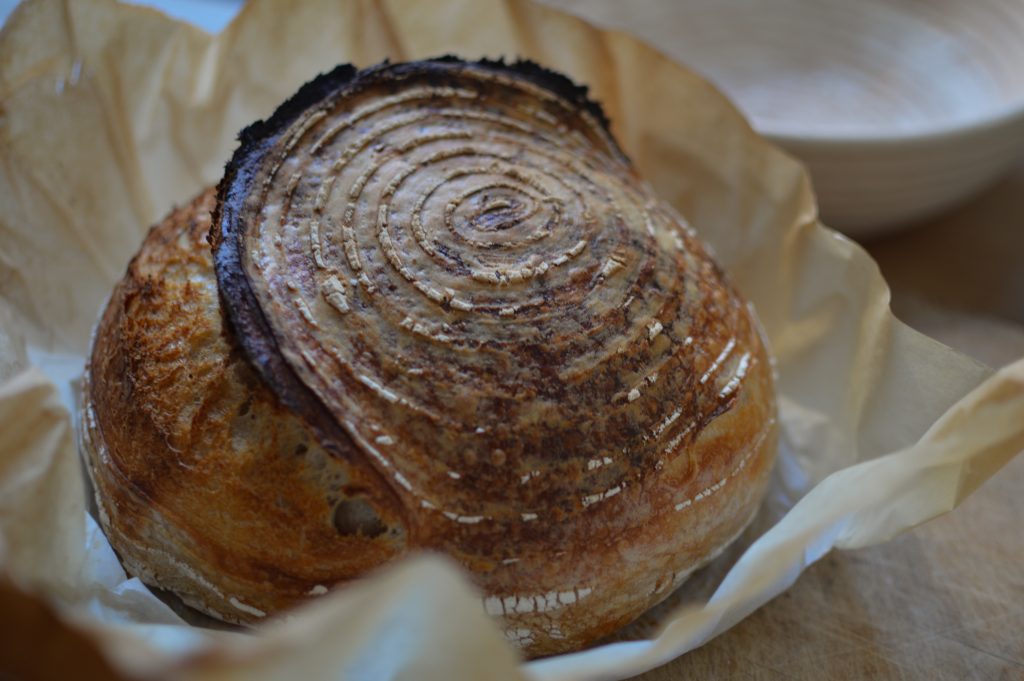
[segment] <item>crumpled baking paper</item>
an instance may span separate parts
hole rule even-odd
[[[705,81],[628,36],[595,28],[557,11],[520,0],[250,1],[235,22],[216,38],[150,10],[103,0],[31,0],[14,12],[0,36],[0,614],[0,671],[54,673],[58,650],[94,650],[110,674],[181,679],[618,679],[639,673],[700,645],[787,588],[805,567],[832,549],[870,546],[951,509],[1024,447],[1024,360],[994,372],[900,324],[889,311],[887,288],[872,260],[858,246],[819,224],[809,179],[801,166],[752,132],[739,113]],[[654,188],[694,224],[760,314],[776,359],[782,424],[780,461],[761,517],[735,547],[613,642],[577,653],[522,663],[484,613],[477,595],[455,566],[440,556],[415,556],[248,634],[195,627],[124,572],[91,516],[75,445],[74,389],[98,309],[152,222],[218,178],[240,128],[271,111],[303,82],[342,61],[362,64],[440,55],[529,57],[586,83],[611,117],[615,134]]]

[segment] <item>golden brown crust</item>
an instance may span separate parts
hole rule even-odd
[[[390,496],[371,469],[356,467],[328,456],[300,419],[287,412],[248,365],[223,331],[207,236],[215,194],[209,190],[187,206],[175,211],[152,231],[115,290],[98,327],[85,394],[84,440],[105,531],[131,571],[158,585],[178,592],[188,603],[229,622],[253,622],[258,612],[277,612],[328,586],[357,576],[402,552],[406,537]],[[372,538],[381,528],[352,517],[362,499],[375,505],[387,530]]]
[[[156,583],[187,592],[204,609],[230,619],[251,620],[207,592],[230,593],[247,607],[273,612],[294,601],[316,580],[341,582],[407,549],[441,549],[467,566],[486,595],[484,608],[503,620],[507,635],[531,656],[576,649],[611,632],[659,600],[737,535],[758,506],[775,453],[775,407],[769,362],[752,314],[681,218],[653,196],[612,141],[600,113],[563,79],[533,67],[447,60],[353,70],[344,68],[312,82],[266,122],[248,129],[220,187],[214,234],[216,282],[195,216],[179,211],[154,231],[112,298],[95,340],[90,395],[96,419],[94,471],[114,542],[136,548],[135,569],[152,571],[144,547],[156,546],[204,571],[184,588],[158,573]],[[338,537],[322,527],[335,474],[354,481],[345,493],[365,497],[394,535]],[[250,412],[259,437],[232,443],[243,404]],[[221,329],[217,290],[239,346]],[[322,533],[304,542],[284,535],[299,527]],[[193,211],[204,218],[213,200],[206,194]],[[280,497],[289,514],[254,498]],[[304,457],[288,456],[299,439],[309,448]],[[173,236],[187,218],[193,220],[186,239]],[[237,497],[222,493],[237,479]],[[261,492],[243,501],[243,487]],[[236,527],[258,525],[249,536]]]

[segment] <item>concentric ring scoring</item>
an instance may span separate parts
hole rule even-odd
[[[774,409],[770,396],[734,438],[738,447],[715,461],[695,461],[691,446],[701,437],[721,438],[711,424],[741,400],[752,375],[759,394],[771,391],[763,347],[749,312],[681,218],[651,195],[592,108],[507,66],[437,61],[373,68],[316,91],[296,112],[294,101],[244,142],[224,183],[217,263],[222,295],[256,364],[279,392],[295,391],[279,380],[282,364],[351,440],[335,447],[342,456],[363,456],[376,466],[406,505],[410,543],[446,551],[480,574],[509,576],[540,591],[578,587],[587,577],[558,556],[603,550],[662,514],[683,512],[701,489],[718,490],[756,455],[755,476],[763,476]],[[676,582],[678,562],[665,579],[653,576],[647,600]],[[734,533],[756,502],[748,494],[736,503],[744,517],[721,530]],[[672,485],[658,481],[671,469]]]

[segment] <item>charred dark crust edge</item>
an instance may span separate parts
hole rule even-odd
[[[225,168],[225,173],[217,189],[217,206],[214,212],[210,238],[214,254],[214,265],[227,328],[231,329],[249,361],[286,407],[305,418],[326,450],[341,456],[357,450],[350,436],[313,392],[298,376],[285,359],[243,269],[241,251],[244,230],[241,223],[241,214],[255,175],[267,149],[307,110],[330,98],[336,98],[381,81],[414,74],[431,74],[440,80],[458,77],[464,70],[481,69],[525,79],[552,92],[574,108],[588,113],[603,127],[614,150],[626,164],[630,163],[610,134],[609,121],[599,104],[589,99],[587,87],[576,84],[565,76],[527,60],[506,63],[504,59],[469,62],[451,55],[394,65],[386,61],[363,70],[344,64],[318,76],[304,85],[268,118],[249,125],[239,135],[239,145]]]

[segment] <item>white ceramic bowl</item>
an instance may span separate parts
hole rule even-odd
[[[1024,0],[652,0],[593,2],[586,0],[548,0],[597,23],[632,31],[674,58],[707,75],[745,111],[759,130],[808,164],[825,222],[856,237],[868,236],[931,216],[977,193],[1024,156]]]

